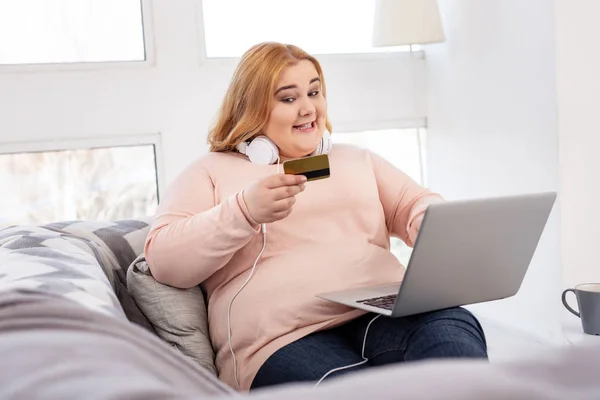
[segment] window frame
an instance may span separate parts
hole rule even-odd
[[[41,63],[4,64],[0,64],[0,73],[9,73],[13,72],[18,73],[24,72],[85,71],[101,70],[120,69],[146,69],[156,67],[153,13],[154,9],[153,4],[153,0],[138,0],[140,4],[142,23],[143,44],[144,48],[145,60],[135,61],[112,61],[90,62]]]
[[[384,61],[388,59],[397,59],[412,58],[425,59],[425,54],[421,47],[413,45],[414,46],[407,46],[407,50],[397,50],[385,52],[370,52],[344,53],[321,53],[313,55],[321,62],[327,63],[338,62],[342,63],[348,61]],[[199,28],[197,34],[199,45],[198,47],[202,64],[206,64],[227,67],[232,65],[236,65],[241,55],[235,56],[213,57],[208,57],[207,52],[205,28],[203,23],[204,17],[203,0],[198,0],[196,12],[196,26]]]
[[[162,138],[160,133],[148,134],[122,136],[112,136],[68,139],[45,141],[20,141],[0,143],[0,155],[22,153],[26,153],[75,150],[98,148],[152,145],[154,146],[156,179],[157,189],[157,199],[160,201],[161,188],[164,188],[165,180],[163,172]]]

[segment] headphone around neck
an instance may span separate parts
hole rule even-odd
[[[268,138],[267,136],[261,135],[248,142],[242,142],[236,146],[239,152],[248,156],[249,160],[253,163],[263,165],[269,165],[278,161],[279,157],[279,153],[278,148],[273,141]],[[311,155],[318,155],[330,153],[332,146],[332,142],[330,133],[325,130],[317,147]]]

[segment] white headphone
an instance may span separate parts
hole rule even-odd
[[[252,163],[264,165],[269,165],[275,163],[279,158],[279,153],[278,148],[273,141],[266,136],[262,135],[253,139],[250,143],[246,142],[243,142],[237,145],[237,148],[240,153],[247,155]],[[318,155],[330,153],[332,146],[331,134],[325,130],[319,143],[315,151],[310,155]]]

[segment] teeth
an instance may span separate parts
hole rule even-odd
[[[297,129],[307,129],[311,127],[312,126],[312,122],[310,123],[309,123],[302,125],[296,126]]]

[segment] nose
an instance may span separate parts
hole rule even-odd
[[[302,103],[300,104],[299,115],[304,117],[309,116],[315,113],[316,112],[316,108],[311,98],[307,97],[303,97],[302,99]]]

